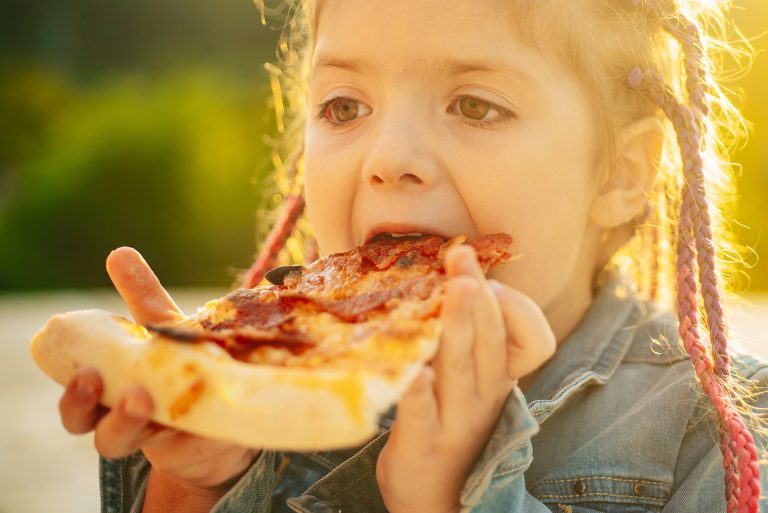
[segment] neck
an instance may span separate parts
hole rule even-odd
[[[587,282],[585,286],[569,285],[569,290],[573,292],[546,307],[544,313],[556,338],[558,347],[571,335],[591,305],[594,298],[591,284]],[[543,364],[539,369],[519,379],[518,384],[521,390],[525,392],[544,366]]]
[[[575,329],[591,305],[593,300],[592,283],[585,283],[580,285],[574,285],[570,286],[570,293],[561,297],[555,302],[549,305],[544,309],[544,313],[549,322],[557,341],[558,347],[566,340]]]

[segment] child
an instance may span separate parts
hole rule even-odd
[[[725,198],[728,169],[716,138],[740,119],[710,77],[716,66],[704,28],[724,28],[723,1],[685,0],[450,0],[307,0],[299,3],[290,25],[307,46],[297,54],[289,43],[284,83],[307,84],[306,94],[292,97],[303,126],[304,188],[309,221],[322,254],[350,250],[378,232],[425,232],[448,236],[505,232],[514,236],[520,258],[483,276],[469,247],[448,254],[449,285],[442,315],[444,330],[438,355],[401,400],[397,414],[382,418],[382,434],[360,449],[318,453],[275,453],[214,442],[147,423],[153,400],[140,388],[126,390],[120,405],[108,413],[97,405],[102,381],[94,371],[84,371],[71,382],[61,401],[62,421],[72,433],[95,431],[95,443],[102,456],[103,511],[329,512],[590,512],[595,511],[756,512],[761,504],[757,451],[736,406],[749,409],[738,397],[758,393],[768,368],[750,357],[726,353],[714,242],[725,246],[718,199]],[[181,314],[137,252],[123,247],[108,257],[108,273],[140,324],[176,319]],[[679,321],[657,305],[678,311]],[[705,323],[711,344],[698,332]],[[699,292],[707,315],[699,317]]]

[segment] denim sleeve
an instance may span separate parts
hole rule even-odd
[[[532,460],[531,436],[538,431],[538,424],[529,411],[522,393],[516,388],[508,399],[507,404],[486,447],[467,480],[461,495],[462,513],[512,513],[516,512],[539,513],[549,513],[550,509],[526,491],[524,475]],[[387,513],[381,497],[375,475],[376,460],[388,437],[386,433],[377,438],[354,456],[337,467],[298,498],[288,500],[289,508],[298,513]]]
[[[116,460],[100,459],[101,513],[140,513],[143,507],[150,465],[140,450],[129,457]],[[216,504],[210,513],[270,513],[274,473],[275,452],[263,450],[257,459],[248,470],[220,501]]]
[[[112,460],[101,457],[99,467],[99,476],[101,499],[101,513],[140,513],[146,488],[146,484],[149,473],[150,465],[140,451],[125,458]]]
[[[531,438],[538,430],[538,423],[528,409],[525,398],[519,388],[515,388],[510,397],[493,433],[465,484],[461,497],[461,513],[529,513],[550,512],[550,509],[527,492],[524,473],[529,467],[533,459]]]

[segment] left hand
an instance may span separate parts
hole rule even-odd
[[[556,345],[555,338],[542,312],[534,302],[523,294],[493,281],[486,280],[473,249],[464,245],[452,249],[446,257],[446,271],[449,276],[441,314],[443,329],[439,349],[431,365],[426,367],[400,401],[396,421],[377,462],[377,481],[386,507],[393,513],[454,513],[460,511],[460,494],[468,475],[490,436],[509,394],[520,378],[535,370],[553,354]]]

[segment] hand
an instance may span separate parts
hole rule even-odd
[[[70,433],[79,434],[95,431],[95,447],[105,458],[119,458],[127,456],[141,449],[152,466],[150,484],[160,476],[167,483],[175,483],[188,492],[218,496],[222,495],[258,455],[260,451],[203,438],[161,426],[149,420],[153,407],[153,401],[147,391],[136,385],[125,390],[117,404],[111,411],[99,404],[102,391],[102,382],[96,370],[86,369],[79,372],[69,383],[60,401],[61,421]],[[154,273],[138,252],[131,248],[121,248],[112,252],[107,259],[107,272],[137,323],[146,324],[178,321],[185,316],[163,288]]]
[[[471,470],[491,434],[508,396],[518,379],[535,370],[555,352],[555,338],[541,310],[526,296],[493,281],[486,281],[472,247],[459,245],[446,255],[447,284],[441,316],[443,331],[439,348],[431,366],[427,366],[400,401],[397,417],[388,440],[378,458],[376,474],[383,500],[391,513],[452,513],[460,510],[460,493]]]

